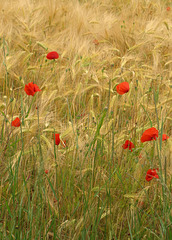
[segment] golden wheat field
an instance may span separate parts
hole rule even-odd
[[[0,240],[104,240],[143,240],[172,240],[172,44],[172,2],[167,0],[41,0],[0,0],[0,7],[0,201]]]

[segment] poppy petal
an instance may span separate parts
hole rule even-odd
[[[41,91],[37,85],[35,83],[34,85],[34,92],[36,92]]]
[[[37,85],[32,82],[28,83],[28,85],[25,85],[24,91],[25,91],[27,95],[32,95],[33,97],[35,93],[39,91],[41,91]]]
[[[126,139],[125,144],[122,145],[123,149],[125,149],[130,148],[128,149],[132,151],[133,150],[131,149],[136,147],[134,145],[131,141],[127,140]]]
[[[59,58],[59,54],[55,51],[51,51],[53,52],[49,52],[46,57],[46,58],[50,60],[54,59],[58,59]]]
[[[59,145],[60,143],[60,134],[55,134],[55,145]]]
[[[122,95],[128,92],[129,90],[129,83],[127,82],[123,82],[121,83],[116,86],[116,91],[117,89],[118,94]]]
[[[158,137],[158,130],[156,128],[152,127],[153,128],[150,128],[144,131],[142,135],[141,140],[142,143],[148,141],[156,140]]]
[[[30,85],[25,85],[24,91],[25,91],[27,95],[31,95],[34,96],[34,90],[33,89],[28,86]]]
[[[170,139],[168,138],[170,137],[165,134],[163,134],[162,137],[162,141],[164,141],[168,139]]]
[[[18,127],[20,126],[20,119],[17,117],[12,121],[11,126]]]
[[[155,178],[159,179],[159,175],[157,174],[156,169],[150,169],[147,171],[146,178],[145,176],[146,181],[150,181],[154,178]]]

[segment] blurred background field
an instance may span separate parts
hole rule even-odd
[[[171,1],[163,0],[84,0],[62,0],[8,0],[0,2],[0,152],[0,239],[32,240],[41,239],[49,240],[54,239],[135,239],[172,239],[172,178],[172,13]],[[144,130],[155,126],[159,131],[159,138],[155,141],[141,143],[140,139]],[[32,97],[25,94],[24,87],[30,82],[34,82],[41,90]],[[145,180],[147,169],[159,168],[159,178],[149,182]],[[130,91],[122,96],[117,93],[116,85],[122,82],[129,82]],[[121,147],[128,138],[136,145],[132,152]],[[55,60],[47,60],[46,55],[52,51],[57,51],[59,58]],[[21,119],[21,127],[13,128],[10,123],[17,117]],[[53,137],[54,132],[60,134],[61,144],[56,146]],[[166,142],[159,139],[164,133],[170,137]]]

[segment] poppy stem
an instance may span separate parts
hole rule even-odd
[[[4,158],[7,148],[10,137],[10,136],[12,133],[13,129],[12,129],[9,134],[7,140],[5,147],[4,147],[2,159],[4,159]]]
[[[35,99],[35,95],[32,99],[32,101],[26,114],[25,119],[27,118],[30,112],[32,106]]]

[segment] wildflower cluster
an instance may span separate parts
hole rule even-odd
[[[141,142],[144,143],[144,142],[156,140],[158,138],[158,134],[159,134],[157,129],[153,127],[144,131],[141,138]],[[128,92],[129,92],[129,83],[127,82],[122,82],[116,86],[116,90],[118,94],[122,95]],[[147,172],[146,177],[146,181],[149,181],[153,179],[154,178],[159,178],[158,173],[157,175],[156,169],[149,169]],[[124,144],[122,146],[123,149],[128,149],[132,152],[133,150],[131,149],[135,148],[134,144],[130,140],[126,140]],[[170,137],[165,134],[163,134],[162,137],[162,141],[164,141],[168,139]]]
[[[155,127],[152,127],[144,131],[140,139],[142,143],[151,141],[156,140],[157,140],[159,132],[158,131]],[[41,90],[35,83],[31,82],[27,84],[26,83],[24,90],[28,96],[29,95],[34,96],[36,92],[40,92]],[[116,86],[116,90],[119,95],[122,95],[128,93],[130,89],[129,83],[127,82],[122,82]],[[147,172],[146,177],[146,181],[150,181],[154,178],[159,178],[158,174],[157,173],[158,169],[149,169]],[[55,133],[53,136],[55,145],[57,145],[57,146],[61,143],[65,148],[66,146],[66,141],[62,141],[60,138],[60,134],[59,133]],[[130,152],[132,152],[135,147],[135,145],[130,140],[126,140],[124,144],[122,146],[123,149],[129,149]],[[57,52],[53,51],[47,54],[46,58],[50,60],[54,60],[59,58],[59,54]],[[11,126],[16,127],[20,127],[20,119],[17,117],[12,121]],[[164,141],[168,139],[170,137],[165,134],[163,134],[162,137],[162,141]],[[98,40],[94,40],[95,45],[97,45],[99,44]],[[48,170],[45,170],[45,173],[48,174]]]

